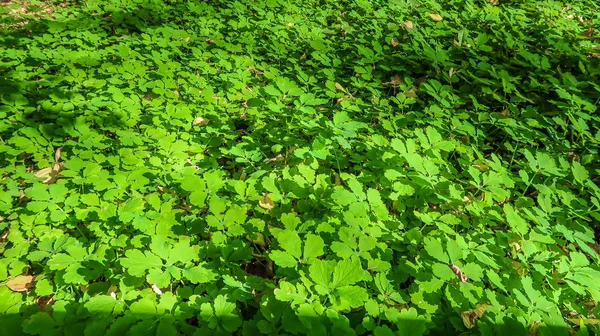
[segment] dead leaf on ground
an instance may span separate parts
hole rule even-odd
[[[274,208],[275,206],[274,202],[273,201],[269,196],[268,194],[264,194],[264,195],[259,201],[259,206],[265,209],[270,210]]]
[[[570,6],[566,6],[568,7],[564,7],[562,10],[563,14],[564,13],[568,11],[573,7]]]
[[[481,316],[486,312],[487,308],[491,306],[491,304],[485,303],[483,304],[478,304],[474,309],[461,312],[461,316],[464,324],[468,329],[472,329],[475,325],[477,319],[481,318]]]
[[[399,25],[399,26],[410,30],[414,28],[414,23],[412,21],[408,20],[406,21]]]
[[[593,28],[589,28],[591,29],[588,29],[580,33],[580,35],[585,37],[589,37],[594,33],[594,29]]]
[[[33,287],[35,281],[33,276],[29,275],[20,275],[10,280],[6,283],[6,286],[10,289],[17,292],[21,292],[26,291],[32,287]]]
[[[394,48],[395,47],[399,45],[399,40],[397,38],[393,37],[391,40],[391,44]]]
[[[440,15],[435,13],[431,13],[430,15],[429,13],[430,18],[435,21],[438,22],[443,20],[443,17]]]
[[[457,276],[462,283],[465,283],[468,279],[468,277],[467,276],[463,274],[462,270],[456,265],[455,264],[451,264],[449,265],[452,270]]]
[[[487,0],[487,1],[490,5],[494,6],[499,4],[499,0]]]
[[[198,117],[193,120],[193,126],[207,125],[209,122],[209,120],[205,118],[202,117]]]

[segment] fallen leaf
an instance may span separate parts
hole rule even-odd
[[[269,210],[274,208],[275,206],[274,202],[271,199],[268,194],[265,194],[259,201],[259,206],[265,209],[267,209]]]
[[[456,265],[455,264],[451,264],[449,265],[452,270],[457,276],[462,283],[465,283],[468,279],[468,277],[467,276],[463,274],[462,270]]]
[[[391,44],[394,48],[395,47],[399,45],[399,42],[397,38],[393,37],[391,40]]]
[[[391,81],[383,83],[383,84],[388,85],[399,85],[403,83],[403,82],[398,75],[395,75],[393,79]]]
[[[480,318],[491,305],[491,304],[486,303],[484,304],[478,304],[474,309],[461,312],[461,316],[463,320],[464,325],[469,329],[472,329],[475,325],[476,320]]]
[[[399,26],[410,30],[414,28],[414,25],[412,21],[408,20],[406,21],[399,25]]]
[[[34,174],[35,177],[44,179],[41,183],[48,184],[52,184],[58,179],[60,171],[63,169],[63,163],[56,163],[51,167],[43,168]]]
[[[55,162],[58,162],[61,156],[61,154],[63,147],[60,147],[56,150],[55,155]]]
[[[594,29],[591,28],[586,30],[581,33],[580,34],[580,35],[585,37],[589,37],[594,33]]]
[[[433,14],[429,14],[430,18],[435,21],[438,22],[443,20],[443,17],[442,16],[438,14],[432,13]]]
[[[163,293],[161,289],[156,286],[156,284],[153,284],[152,287],[153,290],[156,294],[161,295]]]
[[[573,7],[570,6],[566,6],[568,7],[564,7],[562,10],[563,14],[564,13],[568,11]]]
[[[489,4],[494,6],[499,4],[499,0],[487,0],[487,1]]]
[[[583,16],[577,16],[577,20],[581,23],[584,23],[584,19]]]
[[[193,120],[193,126],[207,125],[209,122],[209,120],[202,117],[198,117]]]
[[[36,302],[40,307],[42,311],[45,311],[46,307],[54,303],[53,296],[54,295],[49,295],[45,296],[41,296],[37,298],[36,297]]]
[[[269,163],[283,161],[284,159],[283,155],[281,154],[280,154],[276,156],[267,160],[266,163]]]
[[[210,44],[216,43],[215,42],[214,40],[210,38],[206,38],[205,41],[206,42]]]
[[[6,286],[10,289],[17,292],[21,292],[26,291],[34,285],[34,277],[30,275],[20,275],[10,280],[6,283]]]

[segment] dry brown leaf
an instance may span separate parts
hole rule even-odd
[[[487,1],[489,4],[494,6],[499,4],[499,0],[487,0]]]
[[[20,275],[10,280],[6,283],[6,286],[13,291],[20,292],[26,291],[32,287],[33,287],[35,281],[33,276],[29,275]]]
[[[216,43],[215,42],[214,40],[210,38],[206,38],[205,41],[206,42],[210,44]]]
[[[41,296],[36,298],[36,302],[40,307],[42,311],[45,311],[47,306],[52,304],[54,303],[53,296],[54,295],[49,295],[45,296]]]
[[[391,40],[391,44],[393,47],[397,47],[399,44],[399,40],[397,38],[393,37]]]
[[[284,159],[283,155],[281,154],[280,154],[276,156],[267,160],[266,163],[269,163],[283,161]]]
[[[63,147],[60,147],[56,150],[55,155],[55,162],[58,162],[61,156],[62,151]]]
[[[198,117],[193,120],[193,126],[207,125],[209,122],[209,120],[205,118],[201,117]]]
[[[584,19],[583,16],[577,16],[577,20],[581,23],[584,23]]]
[[[573,7],[570,6],[566,6],[568,7],[564,7],[562,10],[563,14],[564,13],[568,11]]]
[[[48,184],[52,184],[58,179],[60,171],[63,169],[63,163],[56,163],[51,167],[43,168],[33,175],[37,178],[45,179],[41,183]]]
[[[435,21],[438,22],[443,20],[443,17],[440,15],[435,13],[431,13],[430,15],[429,13],[430,18]]]
[[[457,276],[461,282],[465,283],[468,279],[468,277],[467,276],[463,274],[462,270],[456,265],[455,264],[451,264],[449,265],[452,270]]]
[[[414,23],[412,21],[408,20],[406,21],[399,25],[399,26],[410,30],[414,28]]]
[[[403,83],[403,82],[398,75],[395,75],[393,79],[391,81],[383,83],[383,84],[388,85],[399,85]]]
[[[481,316],[485,313],[486,309],[492,305],[488,303],[483,303],[485,304],[478,304],[474,309],[461,312],[461,316],[464,324],[468,329],[472,329],[475,325],[477,319],[481,318]]]
[[[268,194],[264,194],[264,195],[259,201],[259,206],[265,209],[270,210],[274,208],[275,206],[274,202],[273,201],[269,196]]]
[[[593,28],[589,28],[591,29],[588,29],[580,33],[580,35],[585,37],[589,37],[594,33],[594,29]]]

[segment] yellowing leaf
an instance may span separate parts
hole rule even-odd
[[[391,44],[394,48],[395,47],[399,45],[399,41],[398,39],[394,37],[394,38],[391,39]]]
[[[567,320],[575,324],[579,324],[578,325],[582,323],[585,325],[595,325],[600,326],[600,319],[595,319],[587,318],[583,319],[577,318],[568,318]]]
[[[399,26],[410,30],[414,28],[414,23],[412,21],[408,20],[401,24]]]
[[[438,14],[432,13],[428,15],[430,16],[430,18],[435,21],[438,22],[443,20],[442,16]]]
[[[193,120],[193,126],[200,126],[207,125],[209,122],[209,120],[205,118],[201,117],[198,117]]]
[[[344,87],[340,84],[336,82],[334,84],[335,88],[345,93],[348,93]]]
[[[403,92],[404,95],[409,98],[417,98],[416,90],[415,87],[412,87],[410,90]]]
[[[486,303],[484,304],[478,304],[474,309],[461,312],[461,316],[464,324],[467,328],[472,329],[475,325],[476,320],[480,318],[491,305]]]
[[[274,202],[271,199],[268,194],[265,194],[259,201],[259,206],[265,209],[267,209],[269,210],[274,208],[275,206]]]
[[[6,286],[10,289],[17,292],[21,292],[26,291],[34,285],[34,277],[29,275],[20,275],[10,280],[6,283]]]

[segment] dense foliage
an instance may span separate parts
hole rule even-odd
[[[202,1],[130,0],[39,1],[2,3],[0,25],[0,284],[0,333],[38,335],[260,335],[405,335],[446,334],[555,335],[599,333],[600,276],[598,236],[600,232],[600,65],[600,9],[594,1],[422,0],[326,0]]]

